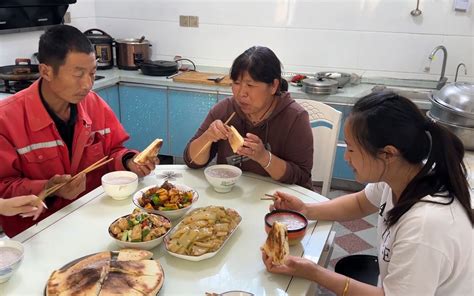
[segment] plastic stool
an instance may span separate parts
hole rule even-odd
[[[358,281],[377,286],[379,273],[379,269],[378,260],[377,256],[369,255],[351,255],[343,258],[338,261],[335,266],[335,272],[345,275]]]

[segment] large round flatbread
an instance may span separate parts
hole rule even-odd
[[[118,252],[118,256],[112,256],[111,252],[103,252],[84,257],[76,260],[51,274],[46,287],[46,296],[59,295],[63,296],[70,295],[141,295],[156,295],[163,285],[164,277],[163,270],[158,260],[151,260],[152,253],[148,251],[128,249],[125,249]]]

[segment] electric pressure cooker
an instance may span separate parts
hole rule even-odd
[[[94,47],[97,59],[97,69],[108,69],[112,68],[114,64],[113,57],[113,39],[110,35],[99,29],[88,29],[84,33]]]

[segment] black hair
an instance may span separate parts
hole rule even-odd
[[[59,69],[59,67],[65,63],[66,57],[69,52],[75,52],[89,54],[95,51],[91,43],[85,35],[81,31],[74,27],[66,25],[58,25],[48,29],[45,33],[41,35],[39,42],[38,57],[39,62],[52,66],[56,74]]]
[[[426,161],[422,169],[410,182],[401,194],[397,202],[389,213],[386,222],[389,227],[394,224],[414,205],[427,195],[443,196],[447,200],[446,204],[450,204],[457,198],[465,210],[472,224],[474,224],[474,219],[471,205],[467,173],[463,160],[464,154],[464,147],[460,139],[446,128],[427,118],[411,100],[392,92],[382,91],[372,93],[358,100],[354,106],[349,117],[352,132],[356,141],[373,157],[377,157],[378,153],[387,145],[391,145],[398,149],[402,157],[411,164],[421,164]]]
[[[270,84],[276,79],[279,81],[278,91],[288,91],[288,84],[281,76],[282,71],[281,70],[282,66],[280,61],[273,51],[267,47],[259,46],[253,46],[238,56],[233,62],[230,72],[230,78],[234,81],[238,80],[243,74],[243,73],[247,71],[253,80]]]

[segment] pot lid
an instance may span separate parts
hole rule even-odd
[[[474,85],[466,82],[454,82],[446,85],[438,91],[433,91],[433,99],[439,103],[454,110],[462,112],[474,114]]]
[[[145,39],[139,38],[129,38],[125,39],[115,39],[116,43],[131,44],[149,44],[149,41]]]
[[[164,68],[177,68],[178,64],[177,63],[173,61],[159,60],[151,61],[153,60],[146,60],[141,64],[153,66],[158,66]]]
[[[302,84],[307,86],[314,87],[323,87],[327,88],[336,87],[337,89],[338,84],[337,80],[325,78],[323,77],[320,77],[316,78],[309,78],[302,80]]]

